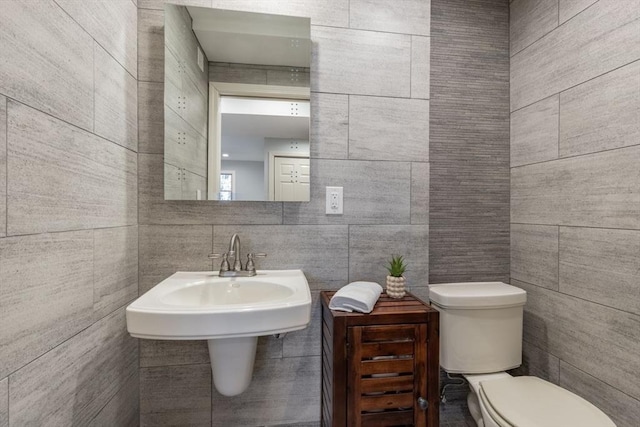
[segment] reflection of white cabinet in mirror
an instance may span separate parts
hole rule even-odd
[[[209,200],[245,200],[308,201],[310,67],[311,52],[310,19],[306,18],[165,4],[165,184],[165,200],[198,199],[200,195]],[[225,175],[227,187],[231,176],[233,190],[220,188],[222,170],[233,173]],[[279,170],[273,170],[277,156]]]

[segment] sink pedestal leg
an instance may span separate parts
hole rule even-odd
[[[235,396],[245,391],[251,382],[256,351],[258,336],[254,337],[244,337],[234,338],[212,339],[208,340],[208,345],[214,384],[218,392],[226,396]]]

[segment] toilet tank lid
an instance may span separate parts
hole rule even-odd
[[[444,308],[452,308],[473,309],[521,306],[525,304],[526,300],[526,292],[522,289],[500,282],[466,282],[464,283],[457,283],[435,284],[429,286],[429,300],[435,304]]]

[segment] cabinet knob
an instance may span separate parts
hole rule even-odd
[[[422,397],[419,397],[417,401],[419,406],[423,411],[428,409],[428,401]]]

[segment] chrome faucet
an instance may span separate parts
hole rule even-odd
[[[242,271],[242,265],[240,257],[241,255],[241,248],[240,239],[238,234],[233,234],[230,240],[228,255],[234,257],[233,271]]]
[[[231,236],[228,252],[221,254],[217,253],[213,253],[208,256],[211,259],[215,259],[222,258],[219,273],[219,277],[248,277],[256,275],[255,258],[268,256],[264,253],[247,253],[247,261],[243,270],[241,259],[241,247],[239,235],[236,233]],[[231,268],[229,261],[229,257],[234,257],[233,268]]]

